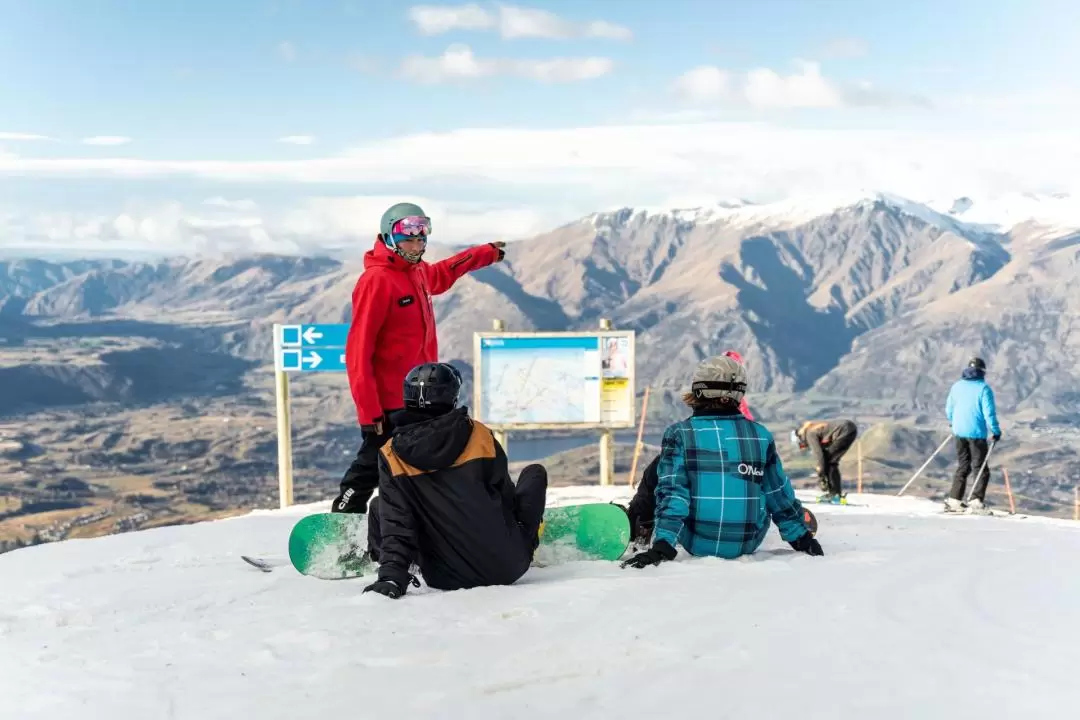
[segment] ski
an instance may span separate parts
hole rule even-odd
[[[245,555],[241,555],[241,559],[250,565],[257,568],[262,571],[267,573],[272,572],[273,566],[265,560],[250,557]]]

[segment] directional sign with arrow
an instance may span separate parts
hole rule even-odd
[[[285,349],[294,348],[345,348],[349,324],[313,324],[311,325],[283,325],[278,327],[280,332],[279,339],[280,347]]]
[[[277,325],[278,333],[275,342],[277,353],[276,363],[279,369],[288,372],[342,372],[346,370],[344,352],[349,328],[349,324],[318,324],[304,325]]]
[[[281,369],[287,372],[344,372],[346,368],[344,351],[340,349],[298,350],[280,350],[279,360]]]

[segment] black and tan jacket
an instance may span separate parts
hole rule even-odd
[[[507,457],[488,427],[468,416],[465,407],[435,418],[402,412],[395,419],[396,428],[390,441],[380,450],[379,510],[382,539],[380,553],[380,578],[399,579],[406,576],[412,561],[417,563],[428,586],[446,590],[512,583],[525,573],[531,562],[531,548],[527,548],[514,513],[514,485],[509,476]]]

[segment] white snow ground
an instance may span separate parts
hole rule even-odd
[[[325,504],[256,512],[241,518],[32,547],[0,556],[0,719],[248,720],[322,717],[480,720],[514,718],[827,718],[831,720],[913,718],[1060,718],[1075,715],[1080,639],[1080,523],[1031,517],[942,516],[938,504],[918,499],[851,495],[868,507],[815,506],[826,556],[815,558],[792,552],[773,530],[763,550],[743,561],[680,557],[673,563],[640,571],[598,561],[532,570],[515,586],[444,593],[421,588],[396,601],[361,591],[365,580],[322,581],[301,576],[287,565],[285,544],[292,522]],[[553,490],[552,503],[627,497],[627,489],[594,487]],[[284,564],[268,574],[242,563],[241,553],[269,557]]]

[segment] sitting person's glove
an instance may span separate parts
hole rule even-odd
[[[393,599],[397,599],[406,593],[409,584],[417,587],[421,587],[416,577],[406,572],[401,572],[389,567],[382,567],[378,580],[364,588],[363,593],[372,591]]]
[[[677,553],[675,549],[666,540],[659,540],[648,550],[638,554],[631,558],[621,563],[620,567],[624,568],[628,566],[640,569],[650,565],[657,565],[664,561],[669,561],[675,558]]]
[[[819,541],[812,536],[809,531],[795,540],[789,543],[793,549],[800,552],[804,552],[812,556],[823,556],[824,553]]]
[[[388,580],[379,580],[365,587],[363,593],[372,591],[393,599],[397,599],[406,593],[406,589],[398,585],[395,581],[387,579]]]

